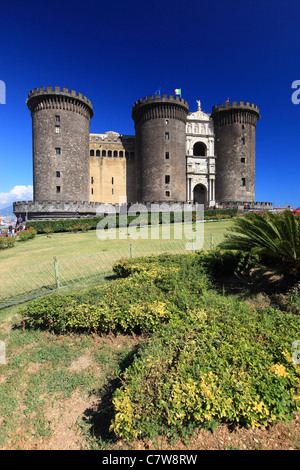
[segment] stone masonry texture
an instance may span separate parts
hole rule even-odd
[[[185,156],[186,152],[185,131],[188,105],[184,100],[174,99],[171,95],[168,99],[164,94],[163,96],[137,102],[133,107],[132,116],[135,122],[136,140],[136,182],[137,200],[142,203],[148,202],[186,201],[186,161]],[[164,158],[167,151],[169,155],[169,159]]]
[[[92,103],[83,95],[67,88],[53,87],[43,87],[32,90],[28,95],[27,103],[32,119],[34,201],[29,203],[25,201],[13,203],[17,213],[30,214],[34,218],[77,216],[84,217],[95,213],[99,203],[118,205],[137,202],[143,204],[185,202],[187,197],[188,158],[195,158],[187,151],[190,135],[187,131],[187,118],[189,114],[189,104],[179,96],[167,95],[154,95],[139,100],[132,106],[132,116],[135,127],[135,136],[122,135],[111,131],[101,134],[90,134],[90,120],[93,116]],[[260,116],[258,107],[252,103],[232,101],[213,107],[207,118],[211,124],[211,135],[200,135],[198,123],[193,138],[202,143],[203,138],[210,137],[214,141],[215,175],[215,196],[212,200],[225,205],[250,203],[255,205],[255,153],[256,125]],[[205,175],[199,174],[211,182],[212,176],[208,167]],[[195,201],[195,193],[190,199]]]
[[[215,139],[216,171],[216,200],[221,202],[244,201],[255,201],[255,139],[256,123],[259,118],[259,112],[257,107],[249,103],[241,105],[236,104],[232,105],[213,109],[212,117],[214,121]]]
[[[27,103],[32,115],[33,149],[33,167],[34,201],[89,201],[89,177],[90,171],[89,148],[89,127],[92,110],[89,104],[73,96],[68,92],[53,93],[49,90],[30,94]]]

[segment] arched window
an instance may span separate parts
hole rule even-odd
[[[112,157],[112,151],[110,150],[108,150],[108,157]]]
[[[99,157],[100,157],[100,150],[96,150],[96,156]]]
[[[94,150],[90,150],[90,156],[94,156]]]
[[[113,154],[114,157],[118,157],[118,151],[115,150]]]
[[[102,156],[106,156],[106,150],[102,150]]]
[[[120,151],[119,153],[119,157],[121,157],[122,159],[123,155],[123,151]]]
[[[206,156],[207,154],[207,149],[206,145],[202,142],[196,142],[193,147],[193,155],[196,156]]]

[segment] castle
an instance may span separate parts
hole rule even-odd
[[[178,95],[157,94],[139,100],[132,106],[132,116],[135,126],[135,135],[122,135],[112,131],[99,134],[90,132],[90,121],[94,113],[91,101],[79,92],[65,88],[49,87],[31,90],[26,101],[32,118],[34,200],[14,202],[14,213],[29,219],[69,217],[86,217],[94,215],[100,204],[112,204],[119,209],[121,204],[143,203],[199,203],[208,208],[233,206],[259,208],[269,208],[272,203],[255,203],[255,141],[256,125],[260,116],[258,107],[250,102],[228,102],[213,107],[210,114],[201,110],[201,103],[197,100],[197,110],[190,113],[188,103]]]

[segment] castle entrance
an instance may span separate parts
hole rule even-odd
[[[206,187],[202,184],[198,184],[194,187],[193,194],[193,202],[196,203],[200,204],[207,205],[207,191]]]

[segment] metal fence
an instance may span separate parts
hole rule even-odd
[[[110,251],[103,251],[78,257],[58,259],[54,256],[53,260],[43,264],[29,266],[22,268],[0,275],[0,309],[11,305],[32,299],[37,296],[44,295],[57,289],[77,283],[83,282],[89,279],[95,279],[111,272],[115,263],[119,260],[125,258],[129,258],[142,257],[166,253],[173,254],[183,254],[194,250],[191,243],[188,248],[185,240],[179,240],[153,244],[135,245],[131,245],[122,249]],[[217,246],[223,239],[222,236],[211,236],[204,238],[203,250],[210,250]]]

